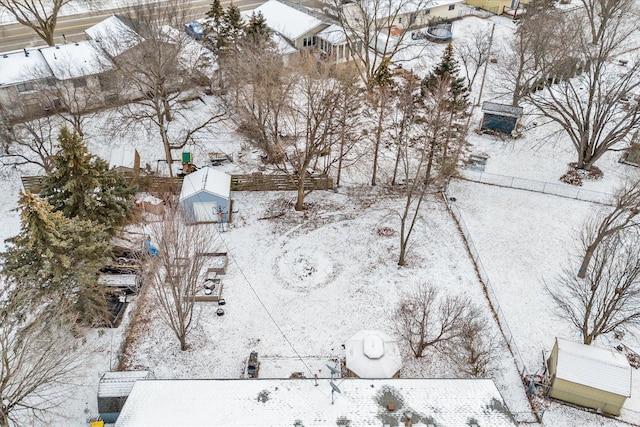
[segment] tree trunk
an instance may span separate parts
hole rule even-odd
[[[5,410],[3,406],[1,406],[2,408],[0,411],[0,427],[9,427],[9,422],[8,415],[9,415]],[[0,401],[0,405],[4,405],[1,403]]]
[[[374,144],[374,155],[373,164],[371,185],[376,186],[377,167],[379,151],[383,128],[383,118],[384,104],[382,96],[383,92],[380,92],[378,101],[379,107],[378,113],[379,113]]]
[[[304,176],[301,175],[304,173],[300,172],[298,178],[298,183],[297,198],[295,208],[296,211],[303,211],[304,209],[305,192],[304,185],[305,181]]]
[[[578,272],[577,277],[584,279],[586,275],[587,269],[594,254],[595,250],[599,244],[602,239],[596,239],[596,241],[587,247],[585,254]]]

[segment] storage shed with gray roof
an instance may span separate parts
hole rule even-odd
[[[548,362],[551,385],[549,396],[553,398],[618,416],[627,398],[631,396],[632,376],[632,370],[625,356],[614,349],[609,350],[557,338]]]

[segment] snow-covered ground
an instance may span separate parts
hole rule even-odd
[[[432,199],[424,207],[423,216],[412,238],[408,267],[397,267],[400,195],[384,188],[367,186],[367,167],[352,167],[338,192],[313,192],[308,198],[309,209],[301,214],[292,209],[293,192],[239,192],[232,194],[238,212],[228,230],[220,234],[214,226],[211,231],[221,249],[231,256],[224,281],[225,316],[217,317],[214,303],[198,303],[198,322],[190,339],[191,349],[181,353],[175,338],[160,321],[151,303],[146,304],[131,336],[135,337],[127,355],[127,367],[151,369],[158,378],[240,378],[250,351],[255,350],[272,365],[274,374],[302,371],[300,358],[308,362],[309,376],[322,369],[324,360],[344,357],[343,343],[359,329],[379,329],[393,334],[392,311],[400,295],[421,283],[430,283],[448,293],[468,295],[492,319],[488,303],[457,228],[442,200]],[[550,351],[555,336],[577,340],[581,338],[564,322],[552,316],[552,304],[543,291],[544,281],[552,281],[573,251],[580,222],[601,205],[554,196],[457,180],[448,188],[479,253],[523,361],[533,373],[541,367],[542,351]],[[574,157],[568,141],[549,124],[533,124],[537,119],[527,116],[523,121],[527,127],[522,138],[501,140],[491,136],[471,134],[472,151],[488,155],[487,173],[556,183]],[[79,372],[72,398],[65,402],[53,426],[85,426],[87,417],[97,414],[96,392],[100,375],[115,366],[115,353],[139,300],[129,307],[126,322],[116,330],[89,330],[84,351],[92,353],[84,371]],[[107,131],[114,123],[108,113],[92,118],[86,138],[93,152],[108,159],[111,147],[135,145],[144,162],[154,167],[162,155],[161,145],[153,135],[137,128],[116,136]],[[227,125],[221,122],[189,148],[198,164],[203,164],[208,151],[234,153],[235,162],[220,168],[231,173],[247,173],[254,168],[259,155],[243,148],[240,140]],[[520,421],[533,420],[516,365],[504,345],[494,380],[507,404]],[[622,423],[555,403],[549,403],[542,422],[547,426],[614,426]],[[20,185],[18,175],[9,173],[0,185],[3,200],[0,236],[3,240],[19,231],[19,220],[14,210]],[[402,377],[454,377],[457,373],[438,354],[418,361],[405,350]],[[604,179],[583,183],[588,190],[610,193],[624,176],[638,173],[635,168],[618,163],[615,153],[604,157],[598,164],[604,172]],[[496,23],[496,47],[514,28],[508,18],[495,17],[488,19],[470,17],[454,23],[454,37],[463,37],[472,29]],[[640,381],[635,381],[632,398],[627,401],[621,419],[640,424]],[[484,99],[500,99],[500,64],[489,66]],[[421,64],[416,63],[414,69],[426,70],[439,59],[443,46],[434,45],[425,50]],[[208,108],[197,100],[190,105],[192,116],[204,115]],[[262,219],[275,213],[284,213],[276,219]],[[474,122],[479,124],[480,112],[474,110]],[[386,228],[395,231],[387,237]]]

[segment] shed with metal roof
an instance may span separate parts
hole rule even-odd
[[[523,115],[523,108],[516,106],[485,101],[482,105],[483,116],[481,128],[483,130],[492,130],[507,134],[512,134],[517,127],[519,121]]]
[[[107,423],[114,423],[117,419],[136,381],[142,379],[154,379],[155,377],[151,371],[118,371],[106,372],[101,378],[99,383],[97,396],[98,404],[98,410],[103,421]]]
[[[627,398],[631,396],[632,378],[632,370],[625,356],[614,349],[609,350],[557,338],[548,362],[551,385],[549,392],[550,397],[613,415],[619,415],[622,408]]]

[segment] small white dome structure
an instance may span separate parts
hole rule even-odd
[[[401,357],[397,341],[388,335],[380,331],[372,330],[361,330],[348,339],[345,344],[346,356],[346,366],[349,371],[350,376],[354,377],[371,379],[390,378],[398,377],[399,371],[402,365]]]

